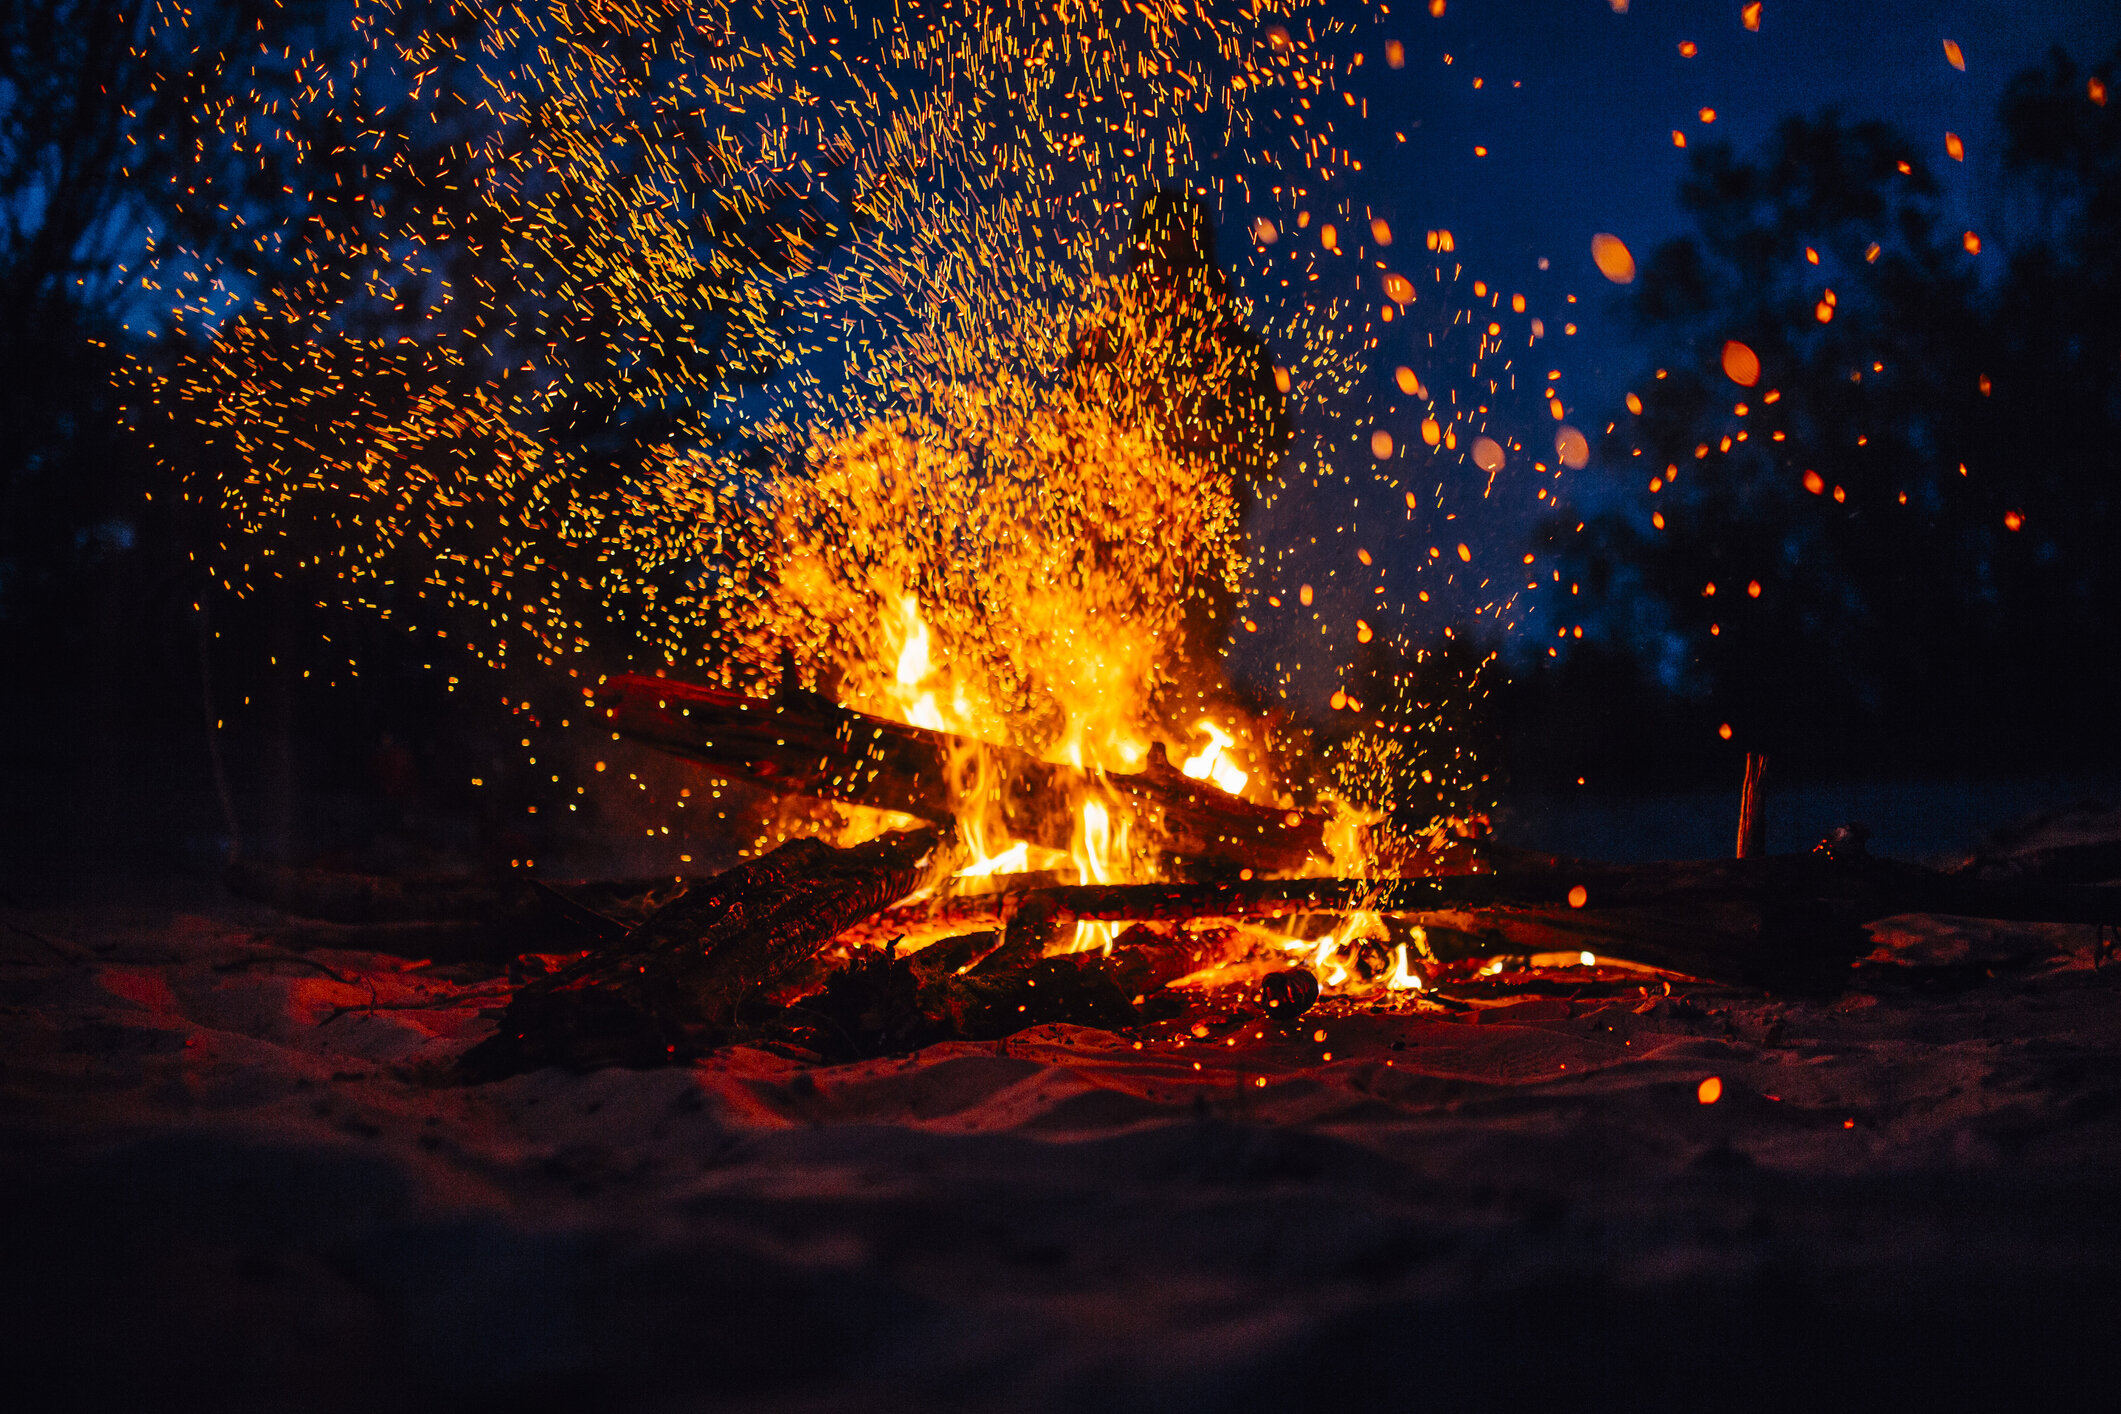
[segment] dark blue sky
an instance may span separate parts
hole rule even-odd
[[[1592,234],[1617,233],[1640,259],[1688,227],[1676,195],[1692,149],[1719,139],[1751,152],[1788,116],[1834,108],[1850,119],[1882,118],[1903,131],[1941,183],[1948,216],[1980,232],[1996,266],[2007,257],[1995,112],[2007,83],[2059,45],[2084,68],[2110,53],[2121,36],[2121,5],[1980,0],[1764,0],[1759,31],[1742,27],[1742,0],[1631,0],[1626,15],[1602,0],[1451,0],[1442,19],[1427,15],[1427,0],[1408,0],[1362,33],[1366,62],[1345,85],[1368,102],[1368,121],[1348,143],[1366,169],[1334,184],[1335,197],[1374,209],[1410,240],[1426,229],[1451,229],[1466,281],[1526,294],[1549,332],[1516,375],[1536,386],[1546,369],[1558,370],[1569,421],[1597,439],[1650,356],[1619,328],[1616,291],[1590,260]],[[1358,613],[1422,642],[1526,582],[1517,562],[1547,509],[1533,499],[1537,484],[1560,490],[1562,503],[1581,515],[1625,488],[1594,467],[1555,482],[1531,477],[1530,460],[1549,455],[1553,425],[1528,393],[1511,414],[1528,447],[1498,482],[1479,476],[1459,453],[1443,496],[1408,515],[1364,485],[1296,486],[1256,520],[1263,590],[1282,595],[1283,608],[1257,605],[1258,633],[1240,635],[1235,658],[1247,675],[1268,680],[1272,665],[1301,663],[1306,692],[1328,693]],[[1542,640],[1576,605],[1528,594],[1501,616]],[[1392,363],[1421,360],[1417,346],[1389,332],[1378,349],[1376,387],[1386,401]],[[1427,545],[1471,544],[1471,563],[1430,562]],[[1287,597],[1296,581],[1317,582],[1317,605],[1295,612]],[[1380,62],[1386,38],[1403,42],[1406,66],[1395,72]],[[1352,553],[1359,538],[1378,563],[1358,572]],[[1946,156],[1947,131],[1965,141],[1963,164]],[[1433,591],[1430,603],[1398,605],[1420,585]],[[1944,40],[1960,46],[1964,72],[1948,63]]]
[[[1904,130],[1933,164],[1953,209],[1969,227],[1997,234],[1995,110],[2007,81],[2060,44],[2083,66],[2106,55],[2121,38],[2121,4],[1995,0],[1765,0],[1759,32],[1742,28],[1740,0],[1632,0],[1623,16],[1602,0],[1452,0],[1440,20],[1412,0],[1380,26],[1407,46],[1405,69],[1365,66],[1354,89],[1369,96],[1374,159],[1352,187],[1407,229],[1450,228],[1469,273],[1510,289],[1583,295],[1582,331],[1567,351],[1548,345],[1584,400],[1600,408],[1616,400],[1640,355],[1602,326],[1608,286],[1589,261],[1589,238],[1598,230],[1619,234],[1639,257],[1685,228],[1675,192],[1689,154],[1671,143],[1674,128],[1696,144],[1719,137],[1751,150],[1787,115],[1835,107],[1851,117],[1882,117]],[[1947,130],[1967,142],[1963,165],[1944,155]],[[1963,73],[1947,64],[1942,40],[1956,40],[1967,63]],[[1678,52],[1687,39],[1699,46],[1692,59]],[[1704,106],[1717,111],[1713,125],[1699,121]]]

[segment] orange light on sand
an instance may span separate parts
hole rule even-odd
[[[1729,340],[1722,346],[1721,363],[1725,375],[1740,386],[1751,387],[1756,385],[1761,375],[1761,366],[1757,355],[1748,345],[1736,340]]]
[[[1635,260],[1625,243],[1618,237],[1608,233],[1597,233],[1592,237],[1591,251],[1594,262],[1601,273],[1610,281],[1617,284],[1629,284],[1634,280],[1636,272]]]
[[[1719,1076],[1711,1076],[1702,1080],[1697,1087],[1697,1099],[1701,1105],[1712,1105],[1720,1100],[1723,1090],[1723,1086]]]
[[[1566,897],[1569,906],[1573,908],[1582,908],[1587,904],[1588,898],[1587,888],[1581,885],[1572,886]]]

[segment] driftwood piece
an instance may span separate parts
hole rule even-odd
[[[1013,836],[1053,849],[1069,849],[1075,825],[1073,803],[1088,793],[1100,791],[1136,816],[1170,853],[1187,858],[1232,863],[1264,873],[1293,871],[1310,858],[1325,858],[1321,816],[1254,804],[1188,777],[1170,765],[1161,744],[1152,747],[1147,768],[1137,773],[1099,773],[1043,761],[1023,751],[908,725],[846,709],[816,694],[788,691],[773,699],[653,677],[622,674],[598,688],[597,705],[620,734],[778,792],[854,802],[941,821],[953,811],[952,765],[977,754],[995,784],[1005,825]]]
[[[590,1069],[611,1065],[652,1065],[708,1047],[737,1019],[741,1005],[794,978],[833,937],[918,887],[941,837],[934,829],[893,835],[844,851],[807,839],[790,841],[769,854],[688,888],[620,940],[522,989],[508,1006],[496,1035],[465,1053],[459,1071],[471,1081],[487,1080],[547,1065]]]

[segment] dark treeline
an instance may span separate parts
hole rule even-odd
[[[2114,58],[2087,74],[2059,53],[2009,85],[1999,117],[2004,188],[1985,203],[1999,228],[1970,232],[1946,218],[1924,145],[1881,123],[1794,117],[1756,154],[1714,144],[1697,150],[1681,193],[1695,230],[1653,252],[1622,301],[1650,358],[1593,471],[1613,488],[1579,535],[1573,517],[1548,529],[1567,578],[1579,584],[1585,637],[1519,675],[1509,706],[1518,784],[1736,782],[1736,756],[1764,749],[1796,773],[1825,776],[2103,770],[2120,757],[2112,727],[2121,660],[2121,117],[2106,99]]]

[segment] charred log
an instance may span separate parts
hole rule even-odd
[[[1055,849],[1069,849],[1074,823],[1072,803],[1094,790],[1112,795],[1176,856],[1279,873],[1324,856],[1322,817],[1256,805],[1189,778],[1171,766],[1160,744],[1152,749],[1147,767],[1139,773],[1099,773],[1043,761],[1025,752],[854,712],[813,693],[785,692],[777,700],[653,677],[615,676],[600,689],[597,702],[616,732],[782,793],[854,802],[941,821],[952,812],[951,763],[978,752],[997,784],[1004,824],[1015,837]]]
[[[1996,884],[1866,857],[1846,860],[1813,855],[1617,866],[1567,863],[1490,873],[1418,879],[1321,879],[1052,887],[945,900],[885,911],[863,933],[929,936],[944,916],[955,929],[1008,926],[1019,909],[1035,908],[1047,928],[1058,920],[1161,921],[1290,917],[1315,913],[1377,912],[1433,927],[1447,957],[1511,952],[1592,951],[1710,980],[1781,989],[1833,988],[1870,946],[1861,924],[1898,913],[1928,912],[2024,921],[2108,923],[2121,919],[2121,890],[2066,885]]]
[[[934,830],[895,835],[842,851],[808,839],[791,841],[763,857],[692,886],[618,941],[519,991],[503,1015],[498,1032],[462,1057],[460,1073],[476,1082],[553,1064],[588,1070],[611,1065],[651,1066],[710,1047],[738,1020],[741,1008],[801,978],[819,950],[835,936],[917,888],[942,837]]]

